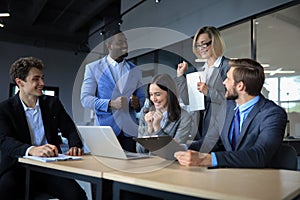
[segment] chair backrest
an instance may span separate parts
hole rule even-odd
[[[280,148],[276,155],[273,158],[271,163],[271,167],[273,168],[282,169],[293,170],[297,170],[297,153],[293,146],[286,144],[284,144],[282,143]]]

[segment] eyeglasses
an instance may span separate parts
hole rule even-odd
[[[195,47],[194,48],[198,50],[200,50],[206,48],[212,44],[212,41],[209,41],[209,42],[201,44],[202,45],[195,45]]]

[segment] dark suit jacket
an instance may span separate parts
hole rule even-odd
[[[209,129],[200,151],[205,152],[215,151],[219,167],[236,167],[257,168],[272,167],[270,164],[272,159],[277,152],[283,139],[287,120],[287,115],[284,110],[273,102],[260,95],[260,99],[248,115],[243,124],[236,149],[232,149],[229,137],[230,129],[234,115],[235,102],[230,100],[225,101],[218,117],[214,124]],[[202,144],[201,142],[196,141],[190,145],[190,149],[199,149]],[[219,145],[215,145],[220,137],[223,146],[226,149],[222,151],[218,151]]]
[[[0,146],[1,154],[0,169],[0,177],[5,171],[18,167],[17,160],[18,158],[24,156],[27,148],[31,146],[31,140],[30,133],[24,109],[18,94],[1,103],[0,104]],[[58,134],[59,130],[68,140],[70,147],[76,146],[81,148],[83,146],[78,134],[75,124],[65,110],[59,99],[56,97],[52,97],[43,95],[39,97],[39,101],[45,133],[48,143],[56,146],[61,153],[60,146],[60,139]]]

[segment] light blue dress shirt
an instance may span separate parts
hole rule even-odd
[[[259,96],[256,96],[256,97],[252,99],[244,104],[239,106],[237,105],[234,110],[239,109],[240,113],[240,132],[243,124],[248,115],[259,100]],[[214,167],[218,166],[218,163],[214,152],[211,153],[212,159],[212,166]],[[229,137],[231,143],[232,140],[233,130],[233,122],[230,129]]]
[[[122,93],[125,86],[126,82],[128,78],[129,70],[130,72],[130,67],[125,60],[119,63],[114,60],[108,55],[107,57],[107,61],[109,65],[109,68],[113,76],[114,80],[115,81],[118,88]]]
[[[26,155],[28,155],[29,150],[34,146],[40,146],[48,143],[45,135],[43,122],[42,118],[41,111],[39,104],[39,100],[38,98],[36,104],[35,108],[31,108],[26,106],[24,102],[21,100],[25,113],[31,137],[31,142],[33,146],[29,147],[26,151]]]

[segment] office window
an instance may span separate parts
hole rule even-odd
[[[224,55],[229,58],[250,58],[251,56],[251,24],[248,20],[248,22],[243,23],[220,31],[223,38],[225,42],[226,48],[225,53]]]
[[[290,134],[296,136],[300,136],[300,117],[299,119],[300,111],[300,66],[299,62],[300,54],[300,42],[299,38],[300,32],[300,4],[278,11],[256,19],[254,24],[257,32],[257,59],[265,68],[266,79],[265,86],[268,91],[268,97],[284,108],[288,114],[290,125]]]

